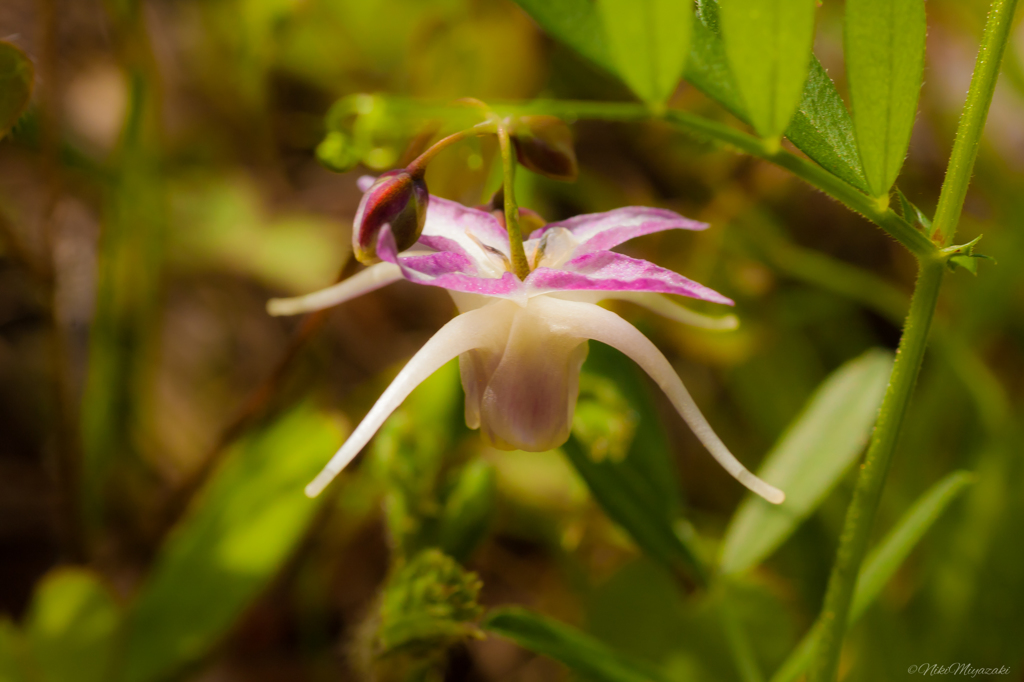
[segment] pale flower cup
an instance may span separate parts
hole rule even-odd
[[[512,272],[507,232],[492,214],[430,195],[424,230],[410,250],[398,253],[389,225],[382,229],[375,248],[382,261],[329,288],[298,298],[270,300],[267,308],[272,315],[298,314],[333,306],[399,280],[446,288],[461,313],[445,325],[414,355],[323,470],[306,488],[307,495],[316,497],[361,450],[413,389],[451,359],[458,357],[465,396],[465,422],[497,448],[542,451],[558,447],[568,439],[578,394],[580,373],[590,338],[609,345],[633,359],[659,386],[708,451],[739,483],[776,505],[784,500],[784,493],[756,477],[737,460],[711,428],[669,362],[651,341],[618,315],[596,304],[612,298],[631,301],[673,320],[707,328],[734,329],[736,317],[706,317],[675,303],[666,295],[678,295],[729,305],[733,302],[713,290],[657,265],[609,250],[634,237],[672,229],[702,230],[707,226],[661,208],[629,207],[548,224],[523,243],[531,271],[523,281]]]

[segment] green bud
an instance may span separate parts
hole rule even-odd
[[[339,131],[329,132],[316,148],[316,155],[321,164],[333,172],[343,173],[350,170],[359,162],[359,158],[350,139],[346,134]]]

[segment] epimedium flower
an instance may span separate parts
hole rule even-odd
[[[668,298],[673,294],[732,306],[731,299],[663,267],[610,250],[635,237],[672,229],[701,230],[708,226],[664,209],[637,206],[575,217],[535,229],[523,245],[531,271],[522,281],[513,272],[507,232],[495,214],[429,195],[422,232],[410,249],[400,249],[390,223],[376,229],[376,255],[382,261],[331,287],[302,297],[270,300],[267,310],[274,315],[296,314],[332,306],[400,280],[447,289],[461,313],[441,328],[410,360],[320,474],[305,489],[315,497],[355,457],[414,388],[450,360],[458,356],[464,390],[466,423],[497,448],[542,451],[561,446],[569,436],[578,393],[580,373],[590,338],[612,346],[630,357],[652,377],[712,456],[743,485],[772,503],[782,503],[785,494],[751,474],[730,452],[710,426],[667,359],[648,338],[618,315],[596,304],[611,299],[629,300],[671,319],[704,327],[733,328],[736,317],[708,318],[687,309]],[[358,216],[365,216],[380,183],[366,177],[360,181],[365,193],[354,228],[355,240],[366,234]]]

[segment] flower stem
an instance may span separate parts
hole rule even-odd
[[[836,677],[840,652],[852,598],[892,456],[923,357],[945,267],[945,258],[937,251],[930,256],[918,255],[919,273],[890,381],[848,511],[825,597],[824,605],[816,627],[820,627],[821,634],[808,682],[833,682]],[[994,0],[981,44],[977,64],[939,201],[940,213],[936,214],[935,235],[944,241],[953,237],[972,171],[984,121],[991,99],[1016,0]]]
[[[934,313],[945,266],[941,258],[921,259],[919,274],[887,389],[846,517],[819,622],[821,633],[816,657],[808,682],[830,682],[835,679],[841,643],[844,635],[851,601],[862,561],[866,551],[874,518],[901,427],[924,356],[929,329]]]
[[[948,243],[953,236],[960,216],[982,132],[994,91],[1000,66],[1007,42],[1017,0],[993,0],[979,51],[974,72],[957,131],[953,149],[948,163],[946,176],[939,199],[933,223],[932,238],[941,244]]]
[[[511,257],[514,274],[522,281],[529,275],[530,270],[523,246],[523,241],[519,221],[519,212],[514,193],[514,182],[515,160],[510,137],[504,125],[499,124],[497,129],[503,165],[504,212],[506,227],[509,239]]]
[[[461,130],[442,139],[432,145],[409,164],[405,169],[413,176],[422,176],[428,164],[440,151],[453,144],[469,137],[486,135],[496,133],[495,122],[488,120],[466,129]]]

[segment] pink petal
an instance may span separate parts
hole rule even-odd
[[[562,227],[568,229],[581,244],[574,253],[577,255],[610,249],[624,242],[639,236],[672,229],[702,230],[708,228],[707,224],[688,219],[670,210],[650,207],[623,207],[608,212],[579,215],[563,221],[551,223],[530,235],[531,239],[540,238],[544,232],[553,228]]]
[[[733,305],[733,301],[711,289],[669,270],[649,262],[608,251],[599,251],[572,258],[562,269],[538,268],[529,275],[525,282],[532,295],[563,290],[638,291],[681,295],[712,302]]]
[[[493,296],[514,297],[523,291],[523,283],[511,272],[504,272],[500,278],[476,276],[477,270],[472,259],[461,253],[449,251],[423,255],[399,256],[390,226],[385,225],[380,234],[377,245],[378,255],[385,261],[396,264],[401,268],[402,274],[407,280],[419,284],[439,287],[455,291]]]
[[[428,205],[426,223],[419,242],[437,249],[431,242],[432,238],[441,238],[459,245],[466,252],[472,254],[479,250],[479,244],[498,250],[507,257],[509,253],[507,233],[495,217],[487,212],[464,206],[458,203],[431,195]],[[450,244],[445,250],[451,249]]]

